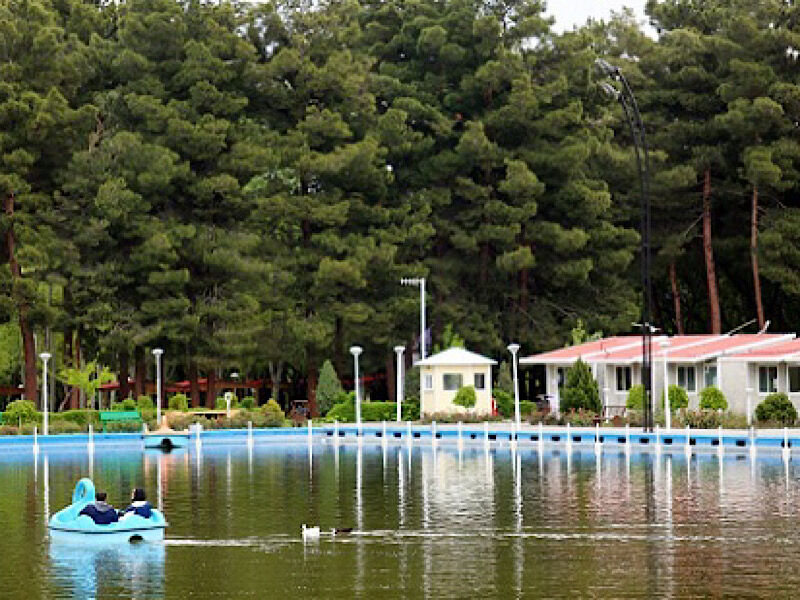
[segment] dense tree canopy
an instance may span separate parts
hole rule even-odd
[[[795,331],[800,298],[800,138],[800,6],[777,0],[650,0],[647,10],[658,36],[648,37],[628,14],[556,35],[537,0],[410,0],[322,2],[287,0],[254,4],[189,0],[131,0],[114,4],[79,0],[11,0],[0,7],[0,193],[4,200],[0,313],[4,346],[12,354],[3,370],[8,384],[24,382],[26,396],[36,396],[36,353],[46,347],[55,355],[56,368],[79,369],[94,360],[118,373],[122,395],[143,393],[151,348],[166,348],[168,379],[188,378],[193,404],[200,404],[199,380],[207,378],[207,403],[213,406],[216,380],[232,371],[273,380],[273,396],[287,381],[315,407],[316,376],[326,358],[347,381],[350,344],[362,344],[364,370],[393,377],[393,345],[417,343],[418,295],[398,284],[401,277],[426,276],[432,340],[454,329],[467,347],[498,356],[512,338],[530,352],[562,344],[576,325],[608,334],[629,332],[641,309],[638,256],[639,195],[632,145],[621,110],[598,90],[597,56],[620,65],[636,89],[650,138],[653,157],[655,322],[667,332],[724,331],[750,319]],[[81,394],[59,395],[76,405]]]

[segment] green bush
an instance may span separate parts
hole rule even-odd
[[[636,384],[629,389],[626,402],[626,408],[639,411],[643,411],[644,405],[644,386],[641,384]]]
[[[471,384],[466,386],[462,386],[457,392],[453,400],[453,403],[468,409],[474,407],[477,401],[477,397],[475,389]]]
[[[425,423],[430,423],[434,421],[438,423],[456,423],[460,422],[465,423],[479,423],[485,421],[501,421],[503,417],[497,416],[489,416],[472,413],[463,413],[459,414],[447,413],[435,413],[426,416],[422,421]]]
[[[320,414],[325,415],[334,405],[339,395],[343,390],[340,381],[334,368],[330,360],[325,360],[319,372],[319,377],[316,392],[317,407]]]
[[[51,425],[55,423],[64,422],[70,422],[78,425],[83,430],[87,430],[90,423],[96,428],[100,426],[99,412],[92,410],[69,410],[67,411],[50,413],[49,417],[49,421]]]
[[[401,409],[401,418],[405,421],[415,421],[420,419],[420,404],[418,396],[413,396],[411,397],[404,397]]]
[[[155,404],[150,396],[143,395],[138,397],[136,404],[137,408],[140,412],[145,411],[151,411],[155,409]]]
[[[19,431],[17,427],[12,426],[8,425],[2,425],[0,428],[0,435],[18,435]]]
[[[563,414],[563,419],[564,423],[569,423],[574,426],[587,427],[593,425],[598,416],[594,411],[579,410],[577,411],[573,411]]]
[[[678,410],[688,408],[689,402],[688,394],[682,387],[673,384],[669,386],[669,393],[670,411],[675,412]],[[662,405],[664,399],[662,391]]]
[[[34,424],[41,421],[41,416],[36,410],[35,406],[32,402],[25,400],[16,400],[9,403],[3,413],[3,423],[8,425],[15,426],[21,424]]]
[[[522,417],[528,416],[535,412],[538,408],[535,402],[529,401],[520,401],[520,412]]]
[[[180,393],[176,394],[169,398],[168,403],[168,407],[170,410],[187,411],[188,409],[188,399],[186,395]]]
[[[774,393],[769,395],[757,406],[755,411],[756,419],[760,422],[766,422],[768,421],[777,422],[783,425],[792,425],[797,419],[797,411],[785,393]]]
[[[251,396],[247,396],[242,399],[241,405],[244,409],[249,410],[253,410],[256,406],[256,401],[255,397]]]
[[[492,391],[496,407],[498,413],[505,417],[512,417],[514,414],[514,402],[511,394],[500,388],[496,388]]]
[[[267,403],[259,407],[259,411],[263,417],[263,423],[258,426],[273,427],[279,427],[284,425],[286,421],[286,417],[275,399],[271,398]]]
[[[134,399],[129,397],[120,402],[112,403],[110,407],[112,411],[137,411],[137,403]]]
[[[728,413],[721,413],[716,410],[707,409],[694,411],[690,410],[680,410],[675,416],[672,421],[673,427],[680,428],[688,426],[694,428],[711,429],[715,429],[719,427],[743,429],[747,426],[745,415],[739,415]]]
[[[727,410],[728,404],[723,392],[714,386],[704,388],[700,393],[700,400],[699,405],[700,409],[713,410]]]
[[[396,404],[391,402],[361,402],[361,415],[362,421],[371,421],[396,420]],[[326,416],[326,421],[355,422],[355,402],[352,393],[347,395],[346,399],[342,402],[336,403]]]
[[[226,410],[227,406],[225,396],[221,396],[216,398],[215,403],[215,410]],[[231,410],[240,408],[240,404],[237,397],[235,395],[231,398],[231,402],[230,406]]]
[[[56,421],[49,424],[49,434],[64,434],[79,433],[85,430],[82,426],[72,421],[68,421]]]
[[[598,413],[602,410],[597,383],[594,379],[590,366],[579,358],[567,372],[565,384],[561,392],[560,410],[564,412],[584,410]]]
[[[134,433],[142,431],[142,424],[138,422],[129,422],[125,421],[123,422],[110,422],[106,424],[106,431],[110,433]],[[151,430],[155,427],[149,426]]]

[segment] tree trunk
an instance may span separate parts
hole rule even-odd
[[[22,339],[24,359],[24,391],[25,399],[32,402],[38,406],[37,389],[37,379],[36,352],[33,331],[28,320],[29,307],[27,301],[21,298],[17,307],[18,311],[20,331]],[[15,257],[15,242],[14,219],[15,200],[14,193],[6,195],[4,209],[9,222],[5,237],[6,246],[13,289],[22,278],[21,268]]]
[[[316,392],[318,377],[318,368],[315,354],[310,350],[307,355],[308,357],[306,363],[307,370],[306,389],[309,415],[312,419],[317,416],[317,411]]]
[[[703,246],[706,269],[711,334],[721,334],[722,329],[719,299],[712,243],[711,220],[711,174],[710,169],[706,169],[704,173],[703,194],[703,211],[702,215],[703,227]]]
[[[134,352],[135,362],[135,374],[134,387],[136,398],[145,394],[146,373],[144,351],[142,347],[137,347]]]
[[[198,383],[198,374],[197,365],[194,360],[189,360],[188,375],[190,387],[190,399],[192,407],[199,407],[201,404],[200,391]]]
[[[396,355],[392,353],[388,353],[386,361],[386,382],[389,402],[396,402],[397,399],[396,394]]]
[[[759,330],[763,329],[765,322],[760,281],[760,275],[758,257],[758,187],[754,184],[752,195],[751,229],[750,246],[750,250],[755,300],[757,318],[758,322]]]
[[[119,355],[119,371],[118,375],[119,389],[119,401],[123,401],[130,396],[130,386],[128,381],[129,375],[129,355],[127,350],[123,350]]]
[[[674,307],[676,331],[678,335],[684,335],[684,331],[682,319],[682,313],[681,300],[678,287],[676,267],[675,261],[671,260],[669,267],[669,274]]]
[[[335,320],[333,356],[333,364],[337,373],[343,373],[347,366],[347,362],[346,355],[344,351],[344,340],[343,323],[341,317],[337,316]]]
[[[77,369],[81,369],[81,352],[80,331],[79,329],[74,332],[72,363],[73,367]],[[76,386],[72,386],[70,390],[70,400],[69,404],[71,411],[80,408],[81,394],[81,390]]]
[[[271,398],[280,404],[280,381],[282,376],[283,362],[279,360],[276,364],[272,361],[269,361],[269,370],[271,382]]]
[[[216,404],[216,372],[215,368],[210,368],[208,372],[207,381],[206,403],[206,407],[210,409],[214,409]]]

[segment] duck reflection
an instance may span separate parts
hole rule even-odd
[[[111,542],[84,534],[75,542],[52,540],[49,548],[50,572],[55,588],[65,590],[74,598],[86,598],[115,596],[134,598],[160,598],[164,596],[165,546],[161,543],[145,543]]]

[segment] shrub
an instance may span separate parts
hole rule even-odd
[[[226,398],[224,396],[216,397],[215,404],[215,410],[226,410],[227,408]],[[240,404],[237,397],[235,395],[231,397],[230,409],[234,410],[232,409],[240,408]]]
[[[413,367],[406,370],[403,389],[404,389],[404,400],[415,401],[419,406],[420,376],[420,369],[417,367]]]
[[[641,384],[636,384],[629,389],[626,402],[626,408],[639,411],[643,411],[644,403],[644,386]]]
[[[401,417],[403,420],[414,421],[420,419],[420,404],[418,396],[413,396],[411,397],[405,397],[401,407]]]
[[[136,402],[137,408],[140,412],[145,411],[151,411],[155,409],[155,404],[150,396],[143,395],[139,396]]]
[[[435,413],[425,417],[422,421],[425,423],[430,423],[434,421],[438,423],[455,423],[459,422],[466,423],[479,423],[485,421],[499,421],[503,418],[499,416],[489,416],[472,413],[453,414],[449,413]]]
[[[100,427],[99,415],[98,411],[90,410],[70,410],[66,411],[53,413],[49,414],[50,428],[54,423],[69,422],[77,425],[83,430],[87,430],[90,423],[96,428]]]
[[[276,427],[283,426],[286,420],[285,416],[279,405],[272,397],[270,400],[259,408],[259,411],[263,416],[264,421],[262,426],[271,427]]]
[[[32,402],[25,400],[16,400],[9,403],[3,413],[3,423],[9,425],[16,426],[20,424],[32,424],[41,421],[41,416],[36,410],[35,406]]]
[[[49,434],[63,434],[80,433],[85,429],[75,422],[64,420],[66,421],[56,421],[50,424],[49,425]]]
[[[0,428],[0,435],[17,435],[19,432],[18,428],[13,426],[7,425],[2,425]]]
[[[770,421],[778,422],[783,425],[792,425],[797,419],[797,411],[785,393],[774,393],[767,396],[756,408],[755,412],[757,420],[761,422]]]
[[[362,421],[394,421],[396,418],[396,403],[392,402],[368,402],[361,405],[361,413]]]
[[[120,402],[112,403],[110,407],[112,411],[137,411],[137,403],[134,399],[129,397]]]
[[[465,386],[462,386],[457,392],[453,400],[453,403],[468,409],[474,407],[477,401],[477,395],[474,386],[469,385]]]
[[[253,410],[256,406],[256,401],[255,397],[251,396],[247,396],[242,399],[241,405],[244,409],[249,410]]]
[[[724,428],[737,428],[741,429],[746,427],[746,417],[743,415],[736,415],[728,413],[721,413],[716,410],[705,409],[696,411],[686,410],[682,410],[677,413],[673,420],[673,427],[684,427],[688,425],[693,428],[715,429],[721,426]]]
[[[579,358],[567,372],[565,385],[561,393],[561,404],[560,408],[563,412],[585,410],[598,413],[602,410],[597,383],[594,379],[590,366]]]
[[[319,372],[319,378],[316,391],[317,407],[320,413],[324,415],[333,407],[339,394],[343,389],[336,372],[330,360],[325,360]]]
[[[188,411],[188,399],[186,395],[180,393],[176,394],[169,398],[168,403],[169,410]]]
[[[717,410],[727,410],[728,404],[723,392],[714,386],[704,388],[700,393],[700,400],[699,405],[700,409]]]
[[[593,425],[598,415],[594,412],[581,409],[580,410],[562,414],[564,423],[569,423],[574,426],[588,427]]]
[[[669,392],[670,411],[675,412],[680,409],[684,409],[688,408],[689,402],[688,394],[682,387],[673,384],[669,386]],[[662,393],[662,403],[663,401],[663,391]]]
[[[106,424],[106,431],[110,433],[134,433],[142,431],[142,424],[138,422],[129,422],[125,421],[123,422],[110,422]],[[148,425],[151,430],[155,428],[152,425]]]
[[[514,402],[511,394],[500,388],[495,388],[493,391],[493,395],[498,413],[505,417],[511,417],[514,413]]]
[[[520,412],[522,417],[530,415],[537,410],[537,406],[535,402],[529,401],[520,401]]]

